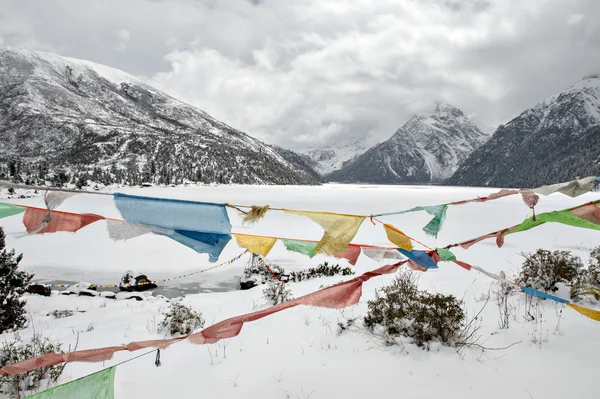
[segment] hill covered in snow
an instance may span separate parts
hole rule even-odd
[[[460,185],[506,187],[533,187],[593,175],[600,175],[600,76],[596,75],[585,78],[566,90],[550,97],[524,112],[506,124],[499,127],[487,143],[472,153],[448,181],[449,184]]]
[[[1,175],[19,180],[63,180],[90,179],[107,183],[138,184],[144,182],[167,184],[178,184],[186,181],[249,184],[316,184],[321,180],[300,157],[291,156],[215,119],[203,111],[175,99],[122,71],[85,61],[13,47],[0,47],[0,153]]]

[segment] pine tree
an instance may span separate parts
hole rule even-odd
[[[18,265],[22,258],[22,254],[15,256],[14,249],[10,251],[6,250],[4,229],[0,226],[0,334],[11,329],[23,327],[26,321],[24,308],[25,300],[20,299],[26,290],[33,276],[34,275],[18,269]]]

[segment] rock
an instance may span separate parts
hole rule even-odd
[[[116,299],[121,300],[134,299],[138,301],[141,301],[145,299],[144,297],[145,295],[141,293],[140,294],[136,294],[127,292],[121,292],[116,294]]]
[[[126,291],[130,292],[134,291],[138,292],[145,291],[152,289],[157,288],[157,285],[150,281],[145,274],[135,272],[131,271],[127,271],[123,276],[119,285],[120,291]]]
[[[109,299],[116,299],[116,294],[113,292],[107,291],[103,291],[99,293],[100,297],[106,298]]]
[[[98,296],[98,293],[96,291],[88,289],[84,289],[80,290],[78,295],[81,296],[86,296],[93,297]]]
[[[245,276],[240,279],[240,289],[242,290],[246,290],[250,289],[259,285],[258,276],[253,275],[249,277]]]
[[[50,285],[44,284],[37,284],[33,285],[29,285],[26,292],[33,294],[37,294],[45,296],[51,296],[51,289]]]
[[[79,283],[71,285],[67,290],[63,292],[63,295],[66,291],[67,292],[71,294],[79,294],[83,291],[88,291],[88,294],[82,294],[84,295],[91,296],[95,296],[94,293],[90,294],[91,291],[96,291],[97,286],[91,284],[86,282],[79,282]]]

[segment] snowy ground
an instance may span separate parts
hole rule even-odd
[[[364,283],[361,304],[343,311],[297,307],[245,325],[239,337],[215,345],[197,346],[182,341],[162,352],[162,367],[155,367],[153,354],[119,366],[115,377],[116,398],[140,397],[155,398],[355,398],[378,397],[429,398],[444,396],[454,398],[597,398],[597,387],[589,383],[597,377],[600,325],[565,307],[544,300],[541,324],[524,321],[524,294],[515,294],[511,299],[517,310],[509,330],[498,329],[498,311],[493,297],[483,312],[482,340],[487,347],[503,347],[521,341],[509,349],[484,352],[471,348],[460,356],[453,349],[434,345],[428,352],[411,345],[385,347],[361,328],[338,335],[337,322],[363,315],[375,289],[389,282],[394,276],[386,276]],[[206,257],[163,237],[149,235],[123,242],[110,241],[104,222],[97,222],[77,232],[18,238],[24,231],[20,215],[1,220],[7,234],[7,246],[25,254],[21,266],[36,273],[36,280],[86,281],[97,284],[115,284],[127,268],[145,272],[152,278],[163,278],[211,266]],[[127,188],[121,192],[186,199],[362,214],[390,212],[420,205],[431,205],[490,194],[494,189],[426,187],[328,185],[323,187],[243,187]],[[79,332],[79,350],[163,337],[155,330],[168,303],[162,298],[140,301],[58,296],[51,297],[27,296],[34,329],[62,342],[64,346],[73,345]],[[507,237],[504,247],[498,250],[493,241],[478,243],[468,250],[453,249],[459,259],[495,272],[503,270],[510,275],[518,271],[522,258],[519,253],[539,248],[572,250],[587,260],[590,249],[600,244],[600,232],[550,224]],[[530,213],[517,195],[486,203],[450,207],[445,225],[436,241],[426,236],[421,229],[431,217],[421,212],[383,219],[432,247],[457,242],[521,222]],[[450,293],[464,299],[470,315],[478,312],[494,283],[489,277],[443,262],[438,270],[421,273],[420,286],[432,292]],[[208,292],[186,296],[182,301],[203,313],[208,325],[226,318],[265,307],[261,287],[246,291]],[[264,220],[253,226],[242,226],[238,215],[230,211],[234,231],[297,238],[319,239],[323,231],[309,219],[270,211]],[[194,282],[205,288],[231,287],[240,278],[246,259],[178,282]],[[59,209],[120,217],[109,196],[80,195],[67,200]],[[267,260],[294,271],[319,264],[325,257],[308,258],[286,251],[278,242]],[[65,382],[134,356],[139,353],[119,353],[106,364],[75,363],[67,366],[61,380]],[[561,209],[599,198],[596,192],[574,199],[558,194],[542,198],[536,212]],[[366,221],[353,242],[389,246],[382,227]],[[322,285],[338,283],[342,276],[290,284],[296,297],[316,290]],[[376,268],[379,264],[362,255],[355,268],[357,274]],[[56,319],[46,314],[55,309],[78,310],[72,318]],[[233,239],[220,258],[228,260],[241,252]],[[41,197],[10,202],[42,206]],[[33,331],[32,326],[21,334],[26,339]]]

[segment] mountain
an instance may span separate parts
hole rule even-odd
[[[533,187],[593,175],[600,175],[600,76],[595,75],[585,78],[563,92],[550,97],[498,128],[489,141],[471,155],[448,181],[448,184],[502,187]]]
[[[332,181],[341,182],[356,182],[385,184],[408,183],[422,183],[439,182],[449,177],[467,157],[475,149],[482,145],[488,137],[456,107],[448,104],[438,104],[433,112],[423,113],[414,116],[389,139],[372,147],[339,170],[326,176]]]
[[[322,175],[326,175],[340,169],[366,151],[368,147],[365,141],[357,138],[352,139],[335,143],[327,148],[313,148],[300,152],[310,160],[309,163],[315,171]]]
[[[0,178],[12,177],[38,181],[50,179],[70,181],[90,179],[107,183],[138,184],[144,182],[167,184],[189,181],[248,184],[315,184],[321,181],[300,158],[263,143],[215,119],[203,111],[175,99],[124,72],[90,62],[12,47],[0,47],[0,166]]]

